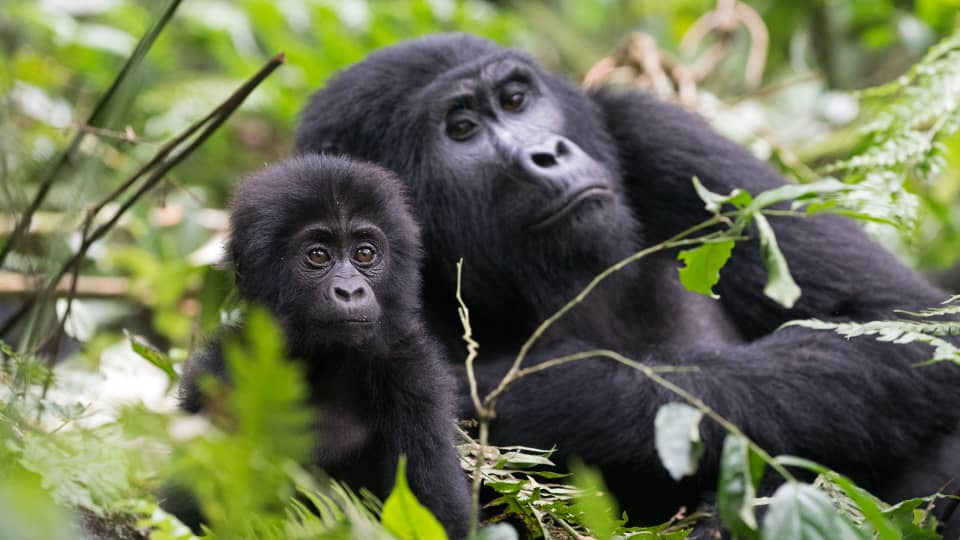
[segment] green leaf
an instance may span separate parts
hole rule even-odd
[[[384,503],[381,521],[384,527],[400,540],[446,540],[447,536],[443,528],[431,512],[418,501],[410,489],[406,477],[406,458],[401,455],[397,468],[396,480],[392,491]]]
[[[761,539],[766,540],[867,540],[866,534],[856,528],[845,518],[841,516],[825,494],[808,484],[789,482],[781,486],[775,493],[771,500],[769,509],[763,524]]]
[[[734,189],[727,195],[721,195],[710,191],[704,187],[698,178],[695,175],[692,180],[696,193],[705,203],[705,207],[708,212],[715,214],[719,213],[722,205],[728,203],[740,208],[750,204],[752,200],[751,196],[748,192],[738,189]]]
[[[166,355],[151,345],[140,338],[124,330],[124,333],[131,345],[132,349],[135,353],[163,371],[168,377],[171,382],[177,381],[179,377],[174,368],[172,360]]]
[[[700,459],[703,455],[704,447],[699,434],[699,423],[703,415],[701,411],[682,403],[668,403],[660,408],[655,419],[655,444],[661,461],[673,479],[677,480],[695,473]]]
[[[827,179],[822,181],[804,184],[787,184],[758,194],[749,205],[748,211],[759,214],[760,210],[778,203],[790,200],[800,202],[804,199],[810,198],[816,195],[836,193],[853,190],[852,186],[843,183],[835,179]]]
[[[575,508],[582,516],[582,522],[588,529],[593,538],[612,538],[619,524],[617,519],[618,511],[617,503],[610,495],[599,472],[588,467],[581,463],[576,462],[571,464],[570,468],[574,476],[574,484],[583,492],[575,499]]]
[[[852,480],[815,462],[802,458],[791,456],[777,456],[777,462],[787,466],[801,467],[821,475],[828,481],[841,489],[844,493],[856,506],[865,519],[874,529],[877,533],[877,537],[881,540],[899,540],[901,536],[894,525],[885,517],[881,502],[877,498],[856,485]]]
[[[938,496],[931,496],[906,500],[888,508],[882,512],[884,517],[888,519],[902,534],[901,539],[906,540],[938,540],[942,538],[936,531],[936,521],[925,508]]]
[[[722,453],[717,495],[717,508],[725,526],[740,539],[754,539],[758,537],[757,523],[754,511],[756,486],[763,472],[765,464],[759,456],[749,448],[748,441],[740,436],[728,435],[725,440]]]
[[[793,279],[785,258],[779,248],[774,231],[763,214],[757,213],[754,217],[760,239],[762,261],[768,273],[768,279],[764,290],[764,294],[787,308],[791,308],[800,296],[801,291]]]
[[[681,251],[678,255],[678,259],[684,262],[685,266],[678,270],[680,280],[686,289],[695,292],[714,298],[719,298],[711,289],[719,280],[719,272],[730,258],[735,242],[731,240],[729,241],[703,244],[693,249]]]

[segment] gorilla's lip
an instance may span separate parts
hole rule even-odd
[[[574,191],[565,199],[550,208],[528,226],[533,230],[545,228],[552,225],[563,218],[581,203],[589,199],[594,198],[612,197],[612,190],[607,186],[599,184],[593,184]]]

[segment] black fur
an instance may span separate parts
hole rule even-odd
[[[428,321],[454,358],[464,356],[454,301],[454,261],[464,257],[464,294],[481,351],[479,379],[482,390],[491,388],[534,327],[573,296],[593,276],[628,253],[663,240],[710,217],[690,184],[695,175],[714,193],[743,188],[754,193],[785,183],[778,174],[687,112],[638,92],[582,92],[555,74],[544,72],[525,55],[469,35],[440,35],[380,50],[336,77],[307,104],[297,136],[298,152],[337,151],[395,169],[408,185],[427,251],[424,298]],[[956,402],[960,372],[955,365],[914,366],[931,354],[927,346],[881,343],[872,338],[845,340],[829,332],[777,327],[795,317],[861,321],[894,317],[894,311],[935,305],[949,296],[906,268],[844,218],[827,216],[804,219],[770,219],[803,297],[789,310],[762,295],[766,277],[756,239],[737,245],[717,287],[718,302],[685,292],[677,283],[673,253],[647,258],[606,283],[556,326],[536,350],[531,363],[578,350],[607,346],[653,365],[698,365],[699,372],[670,374],[669,378],[705,401],[773,454],[802,455],[838,469],[881,496],[896,497],[934,492],[960,472],[957,456],[936,450],[955,446],[960,410]],[[653,417],[662,404],[680,399],[626,366],[592,359],[548,370],[517,384],[500,399],[491,432],[495,442],[560,448],[559,459],[575,454],[602,468],[608,483],[635,521],[659,521],[715,487],[723,431],[710,421],[701,426],[706,452],[696,476],[676,484],[666,476],[653,447]],[[606,186],[546,228],[531,227],[529,219],[595,181]],[[518,66],[529,103],[516,112],[503,109],[500,72]],[[457,123],[464,116],[476,126],[462,141]]]
[[[418,226],[412,218],[397,177],[378,166],[338,158],[314,155],[298,157],[266,168],[248,179],[236,192],[232,210],[229,249],[241,297],[269,307],[286,332],[290,356],[303,362],[308,376],[311,402],[319,409],[319,444],[313,463],[354,488],[366,487],[382,498],[392,489],[399,455],[407,455],[409,484],[418,498],[435,513],[452,539],[466,536],[469,502],[466,480],[453,445],[453,385],[440,353],[421,320],[419,267],[421,255]],[[217,345],[192,358],[181,387],[181,405],[191,413],[203,409],[203,398],[196,384],[201,373],[213,373],[224,379],[224,362]],[[351,258],[360,245],[376,250],[376,258],[368,265],[338,258],[341,253]],[[305,256],[322,247],[334,262],[318,268]],[[343,297],[347,287],[361,299]],[[362,301],[360,312],[352,305]]]

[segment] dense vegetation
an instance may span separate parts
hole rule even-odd
[[[154,493],[165,478],[180,478],[194,487],[210,520],[210,534],[222,538],[442,538],[442,529],[399,480],[387,501],[322,484],[299,464],[310,446],[301,374],[282,358],[280,337],[267,317],[256,310],[246,314],[248,335],[227,352],[235,387],[212,419],[185,417],[173,411],[179,365],[211,329],[241,316],[228,275],[216,266],[225,223],[224,207],[238,176],[290,154],[292,129],[306,97],[334,72],[377,48],[429,32],[463,30],[527,49],[551,67],[593,84],[637,84],[703,113],[719,129],[774,164],[799,184],[762,194],[713,194],[697,186],[708,210],[730,203],[738,209],[710,220],[727,228],[673,239],[683,247],[685,286],[708,295],[729,252],[751,224],[764,235],[765,213],[774,203],[793,200],[792,213],[837,212],[853,216],[900,257],[960,291],[960,133],[960,41],[957,0],[750,2],[733,12],[724,0],[491,2],[471,1],[265,1],[6,0],[0,12],[0,411],[0,538],[29,539],[111,538],[189,539],[189,532],[157,508]],[[696,470],[699,421],[719,421],[728,431],[715,510],[726,528],[742,538],[817,538],[814,530],[832,531],[830,538],[938,538],[925,508],[938,494],[889,506],[837,474],[797,458],[769,455],[693,396],[673,387],[678,399],[658,414],[658,447],[666,469],[679,478]],[[548,537],[625,535],[643,538],[684,538],[701,515],[692,511],[658,528],[628,528],[594,472],[574,464],[572,482],[550,471],[549,450],[482,447],[464,435],[462,464],[501,495],[488,515]],[[956,325],[939,317],[960,312],[960,297],[884,323],[833,325],[814,320],[796,322],[851,336],[930,343],[930,360],[960,363]],[[798,292],[771,232],[765,239],[769,297],[788,305]],[[756,499],[756,482],[765,467],[789,480],[771,499]],[[670,388],[664,375],[609,351],[603,352]],[[795,480],[786,466],[810,469],[819,475],[812,485]],[[510,538],[511,525],[482,529],[483,538]],[[759,524],[754,507],[770,506]],[[461,320],[469,330],[468,305]],[[495,407],[495,394],[481,406]]]

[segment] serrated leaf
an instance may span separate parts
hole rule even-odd
[[[447,536],[443,528],[430,511],[418,501],[408,485],[406,474],[406,458],[401,456],[398,463],[395,483],[392,491],[384,503],[381,522],[384,527],[400,540],[446,540]]]
[[[701,411],[682,403],[668,403],[660,408],[655,419],[655,443],[660,460],[674,480],[679,480],[696,472],[699,461],[703,454],[704,448],[699,432],[699,423],[703,415]]]
[[[789,482],[781,486],[771,499],[769,509],[763,524],[761,535],[762,540],[867,540],[867,535],[854,527],[852,523],[838,513],[826,495],[811,485]]]
[[[706,243],[693,249],[681,251],[677,258],[686,264],[678,270],[680,281],[687,290],[699,293],[715,299],[720,297],[713,293],[712,288],[719,280],[719,272],[730,258],[735,242],[731,241],[712,243]]]
[[[749,447],[747,440],[741,436],[728,435],[725,440],[722,452],[717,494],[717,508],[725,526],[740,539],[754,539],[758,537],[757,523],[754,510],[756,485],[762,475],[765,464]]]
[[[793,279],[785,258],[779,248],[774,231],[765,217],[758,213],[754,216],[760,241],[762,262],[768,273],[767,283],[763,291],[765,295],[787,308],[791,308],[802,293]]]

